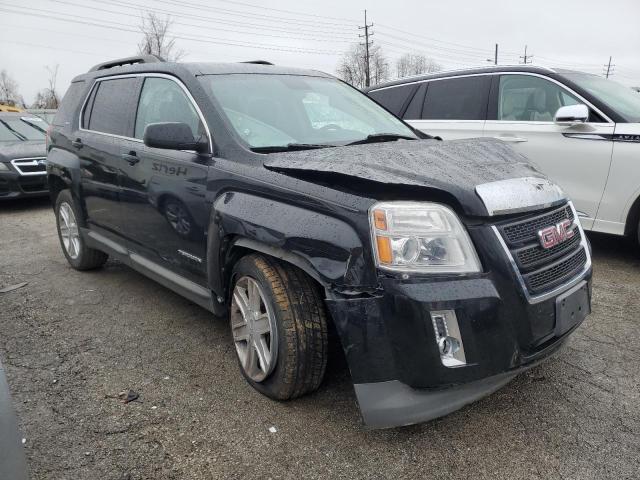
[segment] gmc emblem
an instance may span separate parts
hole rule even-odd
[[[549,249],[573,237],[575,233],[572,228],[573,222],[567,219],[552,226],[547,227],[537,232],[541,246],[545,249]]]

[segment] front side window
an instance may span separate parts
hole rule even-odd
[[[412,130],[401,121],[375,103],[364,94],[333,78],[294,75],[260,74],[224,74],[199,77],[208,94],[218,103],[235,131],[251,148],[272,147],[285,147],[291,144],[328,146],[345,144],[366,139],[369,135],[386,134],[417,138]]]
[[[91,108],[89,118],[84,114],[85,122],[83,127],[93,131],[116,135],[125,136],[129,136],[129,127],[132,110],[131,100],[136,87],[137,78],[119,78],[121,79],[103,80],[98,83],[92,106],[88,105],[84,108]]]
[[[429,120],[486,120],[489,91],[491,80],[489,76],[471,76],[441,80],[435,80],[428,83],[427,90],[422,111],[422,119]]]
[[[560,86],[548,80],[536,76],[524,75],[501,75],[499,85],[498,110],[497,120],[530,122],[535,121],[552,122],[558,109],[563,106],[579,104],[582,102]]]
[[[145,79],[139,101],[135,123],[135,138],[142,139],[146,126],[153,123],[174,122],[186,123],[190,127],[195,138],[205,135],[204,127],[192,103],[179,85],[172,80],[165,78],[149,77]]]

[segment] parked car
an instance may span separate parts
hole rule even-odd
[[[45,135],[48,124],[38,117],[23,113],[16,113],[0,112],[0,201],[8,199],[37,196],[47,196],[48,192],[46,180],[46,154]]]
[[[591,262],[589,249],[574,208],[564,193],[503,142],[488,139],[445,142],[426,138],[354,88],[324,73],[263,64],[164,63],[151,56],[107,62],[74,79],[51,128],[47,169],[62,252],[76,270],[98,269],[111,255],[223,318],[228,316],[240,370],[251,386],[272,399],[288,400],[316,390],[325,374],[331,325],[345,353],[365,423],[375,427],[403,425],[443,416],[495,390],[557,350],[590,311]]]
[[[28,480],[27,463],[21,436],[18,429],[17,421],[11,400],[9,388],[2,363],[0,363],[0,479],[23,480]]]
[[[493,137],[509,143],[564,189],[574,202],[584,229],[619,235],[629,235],[640,240],[640,161],[640,96],[627,87],[595,75],[573,71],[529,66],[472,69],[408,78],[373,87],[368,94],[391,111],[422,131],[448,139],[479,137]]]

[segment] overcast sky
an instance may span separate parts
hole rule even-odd
[[[498,0],[417,0],[401,2],[397,0],[262,0],[0,0],[0,69],[6,69],[18,83],[27,103],[32,102],[37,91],[47,85],[47,66],[59,65],[58,90],[64,92],[73,76],[86,71],[93,65],[106,60],[135,54],[141,37],[139,26],[142,13],[149,10],[172,16],[177,46],[187,52],[184,61],[237,61],[253,59],[266,59],[278,64],[318,69],[333,73],[342,53],[358,40],[358,25],[364,24],[363,9],[367,8],[369,21],[373,23],[373,42],[381,47],[392,63],[404,52],[419,52],[433,58],[447,69],[486,64],[486,59],[493,58],[494,43],[500,43],[499,63],[518,63],[526,44],[535,64],[566,67],[600,74],[611,55],[615,66],[612,78],[627,85],[640,85],[640,0],[581,1],[569,0],[502,1]]]

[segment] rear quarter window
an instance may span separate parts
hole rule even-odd
[[[406,106],[418,87],[419,86],[415,84],[384,88],[380,90],[370,91],[369,96],[375,100],[397,116],[400,116],[403,112],[405,106]]]
[[[421,117],[426,120],[485,120],[486,118],[491,78],[487,76],[473,76],[433,81],[429,82]]]
[[[72,120],[76,111],[77,111],[79,104],[82,100],[86,85],[84,81],[77,81],[71,83],[64,96],[60,104],[56,114],[52,122],[53,125],[60,126],[71,125],[73,124]]]

